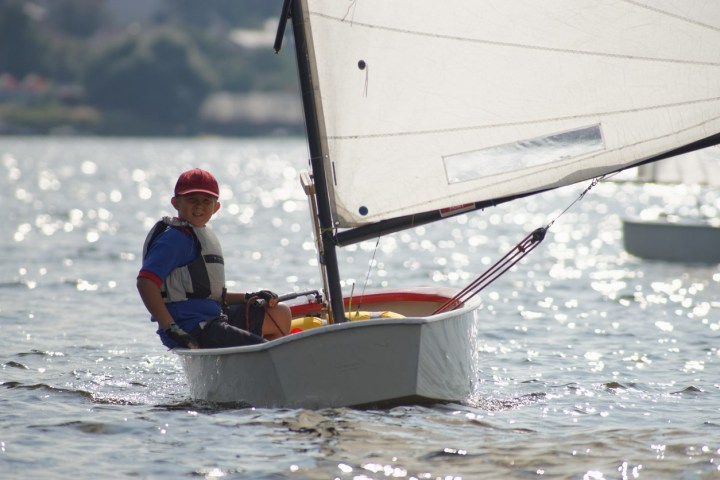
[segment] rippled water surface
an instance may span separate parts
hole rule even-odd
[[[4,253],[0,258],[0,477],[9,478],[487,479],[500,478],[617,479],[720,479],[720,272],[717,265],[683,265],[642,261],[623,252],[620,218],[659,205],[692,211],[698,199],[708,212],[720,209],[720,193],[691,187],[601,183],[555,222],[545,241],[520,265],[483,292],[479,357],[482,380],[477,396],[463,404],[400,407],[388,410],[329,409],[325,410],[256,409],[191,401],[178,360],[161,346],[134,288],[144,234],[161,215],[172,213],[169,200],[177,174],[196,165],[212,170],[220,180],[222,208],[212,223],[223,242],[231,287],[247,291],[262,286],[281,292],[320,287],[305,199],[296,176],[307,165],[303,140],[257,140],[65,139],[0,138],[0,236]],[[442,284],[463,287],[531,232],[556,218],[588,186],[583,184],[358,245],[339,252],[346,289]]]

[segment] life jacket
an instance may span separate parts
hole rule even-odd
[[[161,286],[161,294],[166,303],[181,301],[191,298],[208,298],[222,302],[225,291],[225,284],[224,261],[221,246],[214,232],[208,227],[197,228],[184,221],[169,217],[165,217],[158,221],[148,234],[143,249],[143,259],[147,254],[150,247],[157,237],[169,228],[177,228],[189,231],[192,235],[199,252],[198,256],[189,264],[177,268],[170,273]]]

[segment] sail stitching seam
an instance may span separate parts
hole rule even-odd
[[[336,140],[348,140],[364,138],[375,138],[431,134],[468,131],[502,127],[506,127],[547,123],[557,121],[574,119],[593,118],[600,116],[624,114],[628,113],[648,111],[666,108],[691,105],[700,103],[720,101],[720,97],[713,97],[696,100],[658,105],[649,107],[592,113],[540,119],[517,122],[511,122],[471,126],[443,129],[399,132],[390,132],[382,134],[354,135],[347,135],[327,136],[327,139]]]
[[[720,28],[710,25],[685,17],[654,7],[648,5],[644,5],[636,1],[632,0],[623,0],[624,2],[635,6],[644,9],[686,22],[716,31],[720,31]]]
[[[681,59],[650,57],[630,55],[626,55],[604,52],[596,52],[584,50],[577,50],[542,46],[518,43],[495,41],[477,38],[472,38],[417,31],[370,24],[361,22],[353,21],[351,22],[353,27],[362,27],[412,35],[426,37],[430,37],[448,40],[458,41],[516,48],[579,55],[597,56],[607,58],[619,58],[636,61],[634,60],[653,62],[670,63],[718,67],[720,63]],[[346,24],[347,20],[333,16],[316,12],[311,12],[311,15],[330,20]]]

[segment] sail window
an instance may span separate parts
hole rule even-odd
[[[453,184],[512,171],[516,171],[577,157],[605,149],[600,124],[568,131],[467,152],[445,156],[444,161],[448,183]]]

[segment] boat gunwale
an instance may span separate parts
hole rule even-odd
[[[378,303],[403,302],[409,302],[444,303],[451,299],[457,292],[456,290],[447,288],[436,288],[428,287],[421,291],[398,290],[381,291],[365,293],[353,298],[346,297],[343,302],[346,309],[352,306],[372,305]],[[309,313],[316,313],[322,310],[322,304],[307,302],[309,303],[289,304],[294,318]]]

